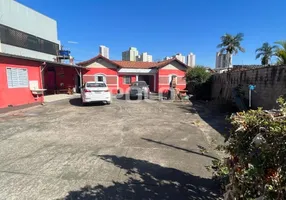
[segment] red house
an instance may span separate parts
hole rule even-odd
[[[0,53],[0,108],[14,107],[26,104],[42,103],[44,100],[44,92],[52,94],[62,92],[66,93],[67,89],[76,89],[81,83],[80,74],[81,76],[81,69],[79,66],[48,61],[20,56],[13,55],[2,53]]]
[[[83,71],[83,82],[92,81],[102,81],[106,82],[108,86],[111,90],[114,95],[119,91],[122,93],[127,93],[130,83],[134,81],[146,81],[150,88],[151,92],[155,92],[162,93],[169,89],[171,80],[175,81],[178,89],[186,89],[186,83],[184,77],[188,66],[175,58],[160,62],[119,61],[111,60],[101,55],[95,57],[83,62],[78,63],[77,65],[85,67],[85,71]]]

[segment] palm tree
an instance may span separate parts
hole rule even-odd
[[[243,33],[238,33],[238,34],[234,36],[230,34],[225,34],[225,35],[221,37],[221,44],[218,45],[217,48],[221,48],[220,52],[223,53],[227,53],[229,56],[229,61],[228,66],[231,66],[232,64],[232,56],[238,53],[239,51],[244,52],[245,52],[245,50],[242,46],[241,48],[241,44],[240,44],[243,39],[244,35]]]
[[[261,56],[261,64],[264,65],[268,65],[270,60],[272,59],[270,58],[276,55],[276,54],[274,50],[278,47],[276,46],[271,46],[269,43],[265,42],[267,43],[263,43],[262,47],[261,47],[257,49],[256,50],[256,59],[260,58]]]
[[[274,42],[280,46],[276,48],[275,54],[278,58],[278,60],[277,64],[281,65],[285,65],[286,63],[286,41],[277,41],[279,42]]]

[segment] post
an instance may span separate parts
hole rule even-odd
[[[81,68],[79,73],[80,79],[80,87],[82,87],[82,73]]]
[[[251,89],[249,89],[249,108],[251,108]]]

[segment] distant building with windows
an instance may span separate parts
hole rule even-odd
[[[216,57],[216,67],[214,68],[230,68],[232,67],[230,63],[231,63],[231,60],[232,58],[230,54],[223,54],[219,52],[217,52]]]
[[[173,56],[172,57],[172,58],[176,58],[180,61],[184,63],[186,63],[185,56],[184,56],[180,53],[177,54]]]
[[[122,60],[125,61],[136,61],[137,59],[137,55],[138,57],[139,53],[137,49],[137,48],[134,47],[130,47],[129,50],[122,52]]]
[[[0,53],[3,53],[40,59],[48,60],[52,61],[56,58],[60,45],[60,41],[58,40],[57,25],[56,21],[44,15],[13,0],[0,0]]]
[[[103,45],[100,45],[99,48],[99,54],[100,54],[105,57],[108,58],[109,58],[109,48]]]
[[[191,54],[187,55],[187,65],[191,67],[194,67],[196,64],[196,57],[193,53],[189,53]]]
[[[137,56],[136,59],[138,61],[148,62],[152,62],[153,60],[152,55],[148,55],[148,54],[149,53],[146,52],[142,53],[143,54]]]

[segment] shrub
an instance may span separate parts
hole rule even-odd
[[[188,88],[189,93],[191,93],[197,97],[195,98],[202,99],[209,99],[211,91],[211,73],[207,71],[205,67],[201,66],[197,66],[193,68],[189,68],[186,73],[185,76]]]
[[[213,161],[214,176],[223,181],[225,192],[225,199],[254,199],[258,198],[263,199],[286,199],[286,113],[286,102],[282,97],[277,100],[281,109],[274,111],[266,111],[261,109],[237,113],[230,117],[230,121],[233,126],[230,132],[230,137],[227,144],[218,148],[224,151],[230,156],[221,161]]]

